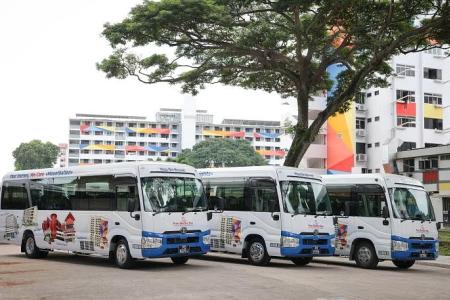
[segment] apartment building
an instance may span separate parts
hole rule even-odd
[[[170,109],[164,108],[157,112],[155,122],[140,116],[122,116],[78,114],[68,122],[70,123],[68,158],[69,165],[98,164],[129,161],[157,160],[177,157],[181,153],[182,149],[191,148],[195,143],[214,138],[244,139],[249,141],[256,151],[266,158],[269,164],[281,165],[287,152],[286,144],[281,141],[286,134],[279,121],[269,121],[226,119],[219,123],[214,123],[213,116],[204,110],[196,110],[191,107],[181,109]]]
[[[425,189],[430,193],[437,220],[445,223],[450,226],[450,145],[441,146],[402,151],[397,152],[394,162],[397,170],[399,174],[412,177],[417,179],[424,183]]]
[[[176,157],[181,151],[181,123],[180,110],[166,109],[162,109],[156,115],[156,120],[152,121],[147,120],[146,117],[136,116],[121,116],[105,115],[77,114],[76,117],[69,120],[69,146],[68,157],[69,166],[88,164],[100,164],[116,162],[165,159],[169,157]]]

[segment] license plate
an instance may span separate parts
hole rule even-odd
[[[320,250],[318,249],[313,249],[312,254],[316,255],[320,254]]]
[[[425,253],[420,253],[420,258],[426,258],[427,256],[427,254]]]
[[[185,245],[181,245],[183,246],[179,246],[179,254],[188,254],[189,252],[189,246]]]

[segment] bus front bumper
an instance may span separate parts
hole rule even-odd
[[[210,249],[210,230],[187,233],[156,233],[143,231],[142,236],[142,241],[141,246],[142,256],[146,258],[180,257],[181,256],[188,257],[206,254]]]
[[[335,235],[326,233],[310,234],[297,234],[289,232],[282,231],[281,235],[283,241],[283,237],[298,239],[298,244],[295,246],[287,247],[281,243],[280,251],[282,256],[289,257],[305,257],[326,256],[330,256],[334,255],[335,249],[334,245]]]
[[[424,239],[415,239],[405,238],[397,236],[392,236],[391,241],[392,246],[392,250],[391,255],[393,260],[435,260],[439,255],[437,244],[438,244],[438,240]],[[402,243],[404,246],[408,245],[404,249],[400,250],[394,248],[394,243],[398,242]]]

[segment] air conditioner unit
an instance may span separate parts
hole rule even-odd
[[[366,135],[366,130],[364,129],[357,129],[356,131],[356,135],[360,137],[365,137]]]
[[[363,104],[356,104],[356,110],[361,111],[366,111],[367,109],[365,105]]]
[[[367,160],[367,154],[364,154],[360,153],[356,155],[356,161],[361,162],[366,162]]]

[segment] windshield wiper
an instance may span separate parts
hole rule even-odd
[[[182,215],[192,212],[200,212],[208,210],[205,208],[193,208],[191,209],[186,209],[182,214]]]

